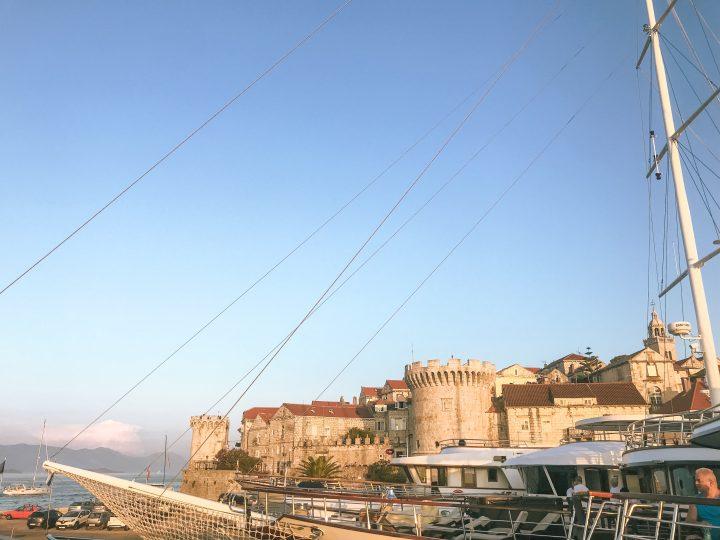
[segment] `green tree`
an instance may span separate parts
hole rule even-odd
[[[341,468],[333,459],[332,457],[328,458],[327,456],[311,456],[306,458],[301,462],[299,467],[301,476],[305,477],[324,478],[334,478],[338,476]]]
[[[238,448],[231,449],[223,449],[218,452],[216,456],[217,462],[217,469],[222,470],[237,470],[244,473],[248,473],[252,471],[261,460],[261,459],[249,456],[246,452]]]
[[[401,468],[391,465],[387,460],[379,460],[369,466],[366,476],[367,480],[392,483],[406,483],[407,479],[405,474]]]
[[[582,382],[589,381],[592,374],[603,366],[597,355],[593,355],[591,348],[587,346],[585,357],[579,361],[579,365],[574,374],[575,382]]]
[[[358,437],[363,441],[366,437],[370,437],[371,441],[373,439],[375,434],[372,430],[359,428],[360,427],[353,427],[346,433],[345,438],[349,438],[352,442]]]

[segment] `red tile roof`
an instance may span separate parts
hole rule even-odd
[[[631,383],[564,383],[566,384],[520,385],[503,385],[502,391],[505,407],[534,407],[553,406],[555,398],[576,398],[595,397],[598,405],[645,405],[646,402],[635,386]]]
[[[525,367],[523,368],[534,374],[536,374],[540,372],[541,370],[541,368],[533,367]]]
[[[378,393],[382,389],[378,387],[361,387],[360,395],[362,396],[369,397],[377,397]]]
[[[243,412],[243,420],[251,420],[255,419],[258,415],[262,415],[264,417],[268,417],[273,415],[279,408],[277,407],[254,407]]]
[[[408,387],[404,380],[386,380],[386,385],[391,386],[389,387],[393,390],[406,390],[409,388]]]
[[[341,418],[372,418],[373,414],[370,408],[354,406],[333,406],[310,404],[299,404],[283,403],[282,406],[289,410],[293,415],[298,416],[332,417]]]
[[[657,412],[661,414],[669,414],[681,412],[701,410],[711,407],[711,402],[708,396],[704,393],[705,387],[704,383],[700,380],[695,380],[690,389],[677,395],[667,402],[661,405]]]

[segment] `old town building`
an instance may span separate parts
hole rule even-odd
[[[329,453],[328,448],[355,442],[347,440],[347,435],[352,427],[371,431],[374,423],[372,410],[368,407],[342,401],[314,401],[310,404],[283,403],[279,408],[254,408],[244,412],[241,429],[241,448],[251,456],[263,459],[259,470],[280,474],[297,467],[307,453],[304,449],[308,447],[315,447],[318,453]]]
[[[534,446],[557,446],[578,420],[616,414],[641,416],[648,413],[648,405],[642,395],[632,383],[564,383],[566,384],[507,385],[503,387],[502,397],[498,402],[499,424],[499,439],[513,444],[526,444]]]
[[[656,407],[668,401],[683,390],[682,373],[676,369],[677,354],[673,337],[669,335],[657,313],[653,311],[649,325],[647,338],[643,341],[645,348],[630,354],[618,356],[612,359],[609,364],[593,373],[592,380],[599,382],[612,382],[627,381],[632,382],[647,402]]]
[[[527,384],[537,382],[538,376],[540,369],[531,367],[524,367],[519,364],[513,364],[497,371],[495,381],[495,395],[500,396],[502,392],[502,386],[508,384]]]

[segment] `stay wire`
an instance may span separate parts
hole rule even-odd
[[[692,125],[688,126],[688,130],[703,146],[716,161],[720,162],[720,156],[717,155],[710,146],[694,129]],[[710,170],[717,176],[711,168]],[[704,165],[708,168],[710,166]],[[698,160],[701,158],[697,158]]]
[[[273,362],[291,339],[314,311],[381,228],[459,132],[473,115],[487,96],[548,22],[559,2],[555,2],[550,9],[533,29],[529,36],[520,47],[502,67],[490,85],[442,144],[392,207],[385,215],[368,237],[355,252],[336,276],[298,323],[283,340],[278,348],[265,363],[225,414],[222,418],[227,418],[261,376]],[[213,435],[213,429],[186,462],[186,467],[200,449]],[[159,497],[163,495],[167,488],[165,488]],[[177,479],[177,473],[171,481]]]
[[[527,165],[506,187],[479,218],[453,246],[447,253],[430,271],[390,315],[353,356],[318,394],[318,398],[326,392],[374,340],[382,331],[434,275],[455,252],[475,231],[480,225],[501,202],[572,123],[605,84],[619,69],[629,56],[624,56],[622,61],[596,86],[590,95],[546,143]]]
[[[718,64],[716,57],[714,53],[703,22],[705,20],[701,16],[699,11],[693,0],[690,0],[690,3],[699,22],[707,47],[712,59],[716,69],[720,76],[720,67]]]
[[[546,90],[548,86],[558,78],[571,63],[575,59],[585,50],[587,43],[579,48],[541,88],[520,108],[471,156],[466,161],[448,180],[444,183],[389,236],[369,255],[317,306],[316,311],[332,298],[364,267],[434,200],[437,196],[449,186],[483,150],[487,148],[500,134]],[[212,410],[226,397],[276,349],[274,348],[238,380],[221,398],[208,408],[205,414]],[[188,428],[167,448],[170,448],[189,432],[192,428]],[[150,467],[158,460],[154,460],[149,465]]]
[[[86,429],[95,423],[144,382],[171,359],[181,351],[215,322],[239,301],[263,281],[295,253],[320,232],[346,209],[369,189],[406,156],[458,110],[474,95],[492,79],[492,75],[466,96],[418,139],[404,150],[377,175],[307,236],[253,282],[229,303],[213,316],[150,371],[132,386],[127,392],[122,395],[112,404],[104,410],[100,414]],[[65,448],[63,447],[56,452],[53,457]],[[75,438],[83,433],[77,433]]]
[[[149,174],[174,154],[192,138],[217,118],[258,83],[266,77],[317,34],[353,1],[347,0],[333,11],[312,30],[284,54],[262,72],[244,88],[230,99],[184,138],[163,155],[139,176],[130,183],[49,250],[3,287],[0,291],[0,296],[17,283],[46,259],[81,231],[122,197]]]
[[[704,16],[700,12],[695,5],[694,0],[690,0],[690,2],[701,21],[703,25],[710,33],[718,44],[720,45],[720,39],[715,33],[712,28],[707,22]]]
[[[720,180],[720,175],[709,165],[695,154],[693,154],[694,160],[701,164],[709,172],[718,179]],[[688,147],[686,147],[679,139],[677,144],[685,150],[688,151]]]

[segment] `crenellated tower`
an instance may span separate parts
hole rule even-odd
[[[191,468],[214,468],[215,457],[219,451],[228,447],[229,425],[229,420],[220,416],[210,415],[191,416],[190,423],[192,430],[191,453]]]
[[[444,366],[437,360],[429,360],[426,366],[420,361],[405,366],[405,380],[412,392],[412,404],[410,410],[410,420],[413,439],[410,443],[412,453],[431,453],[439,451],[436,442],[451,439],[497,439],[496,425],[493,421],[492,400],[496,374],[495,365],[489,362],[476,360],[469,360],[463,364],[460,359],[451,358]]]

